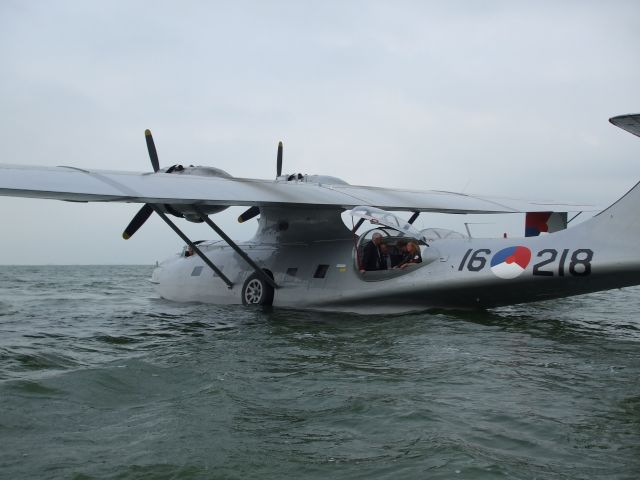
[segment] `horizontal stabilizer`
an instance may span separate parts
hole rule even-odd
[[[640,137],[640,114],[628,114],[614,117],[609,119],[609,122],[618,127],[632,134]]]

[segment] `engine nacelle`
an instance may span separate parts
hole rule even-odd
[[[202,166],[196,166],[192,165],[185,167],[181,165],[174,165],[160,171],[168,174],[189,175],[211,177],[232,178],[232,176],[225,171],[216,167]],[[180,218],[184,218],[189,221],[196,223],[201,223],[200,215],[195,211],[191,205],[185,204],[176,204],[172,205],[162,205],[165,212]],[[206,215],[218,213],[227,209],[229,207],[225,206],[201,205],[197,207]]]
[[[213,177],[232,178],[232,176],[223,170],[215,167],[190,165],[186,167],[178,164],[159,171],[165,173],[187,175],[191,175]]]
[[[343,185],[349,185],[346,181],[334,176],[324,175],[310,175],[298,173],[292,174],[286,174],[278,176],[276,180],[280,182],[296,182],[313,183],[320,184]]]

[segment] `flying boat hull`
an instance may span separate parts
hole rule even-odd
[[[274,280],[278,287],[273,291],[272,305],[278,307],[366,313],[398,313],[431,309],[481,309],[534,301],[539,301],[640,284],[640,247],[636,240],[640,235],[640,223],[637,219],[640,208],[640,188],[637,184],[630,192],[608,209],[578,226],[543,236],[508,239],[439,239],[421,247],[423,262],[407,268],[360,272],[357,245],[339,218],[330,211],[310,217],[288,213],[284,210],[264,210],[256,239],[240,245]],[[199,257],[178,255],[164,262],[154,271],[152,279],[157,286],[159,295],[169,300],[227,304],[243,304],[243,286],[254,273],[231,248],[220,243],[200,247],[204,253],[234,282],[231,288],[205,266]],[[341,238],[324,238],[314,241],[281,235],[272,227],[284,220],[297,231],[313,232],[312,239],[328,231]]]

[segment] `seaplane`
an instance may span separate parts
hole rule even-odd
[[[162,298],[179,302],[256,305],[301,309],[363,313],[398,313],[436,309],[481,309],[551,299],[640,284],[640,183],[609,207],[584,222],[569,226],[568,212],[582,211],[583,205],[514,200],[440,191],[421,191],[351,185],[337,177],[325,175],[282,174],[283,146],[278,144],[275,180],[237,178],[216,167],[174,165],[162,169],[151,132],[146,130],[145,137],[153,171],[142,173],[86,169],[69,166],[47,167],[0,164],[0,195],[80,202],[129,202],[143,205],[124,231],[123,238],[128,239],[155,213],[186,243],[184,249],[156,266],[150,278]],[[419,230],[413,224],[422,212],[457,214],[525,214],[524,235],[520,238],[474,238],[469,234],[436,227]],[[248,207],[237,220],[242,223],[258,216],[257,232],[250,241],[234,242],[210,217],[232,206]],[[170,217],[207,224],[221,239],[210,241],[192,241]],[[610,123],[640,137],[640,113],[610,118]],[[345,214],[353,219],[351,228],[342,218]]]

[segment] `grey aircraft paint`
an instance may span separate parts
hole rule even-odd
[[[401,312],[433,308],[483,308],[562,297],[633,285],[640,283],[640,247],[637,240],[640,234],[640,186],[636,186],[612,206],[578,226],[543,236],[511,239],[441,239],[422,246],[423,262],[401,272],[358,272],[353,236],[340,219],[340,210],[294,211],[290,209],[263,209],[257,236],[242,246],[262,267],[272,273],[277,285],[273,301],[274,306],[373,313]],[[222,303],[240,303],[243,284],[253,271],[228,247],[217,243],[204,248],[214,263],[221,264],[235,283],[230,290],[206,268],[199,258],[177,256],[161,264],[152,275],[161,296],[171,300]],[[524,254],[521,264],[505,271],[500,270],[501,251],[513,255]],[[320,265],[328,265],[324,278],[313,278]],[[191,277],[193,269],[202,266],[203,277]],[[280,232],[278,226],[288,225]]]
[[[274,181],[236,178],[216,168],[174,166],[160,170],[151,133],[145,133],[154,173],[140,173],[88,170],[71,167],[29,167],[0,164],[0,195],[88,202],[97,201],[141,203],[145,204],[122,235],[128,239],[154,211],[190,244],[197,255],[178,254],[156,267],[151,279],[164,299],[228,304],[255,303],[285,307],[375,313],[402,312],[435,308],[483,308],[542,300],[640,284],[640,248],[637,240],[640,233],[640,189],[637,185],[613,205],[579,226],[541,236],[512,239],[472,239],[459,235],[428,241],[418,236],[409,224],[383,209],[418,212],[471,213],[564,212],[561,205],[516,202],[438,191],[415,191],[353,186],[331,176],[279,175]],[[407,237],[421,243],[422,262],[402,270],[372,271],[361,273],[359,261],[364,235],[358,239],[342,222],[341,215],[346,208],[360,213],[360,217],[378,223],[377,230],[386,234],[393,231],[381,226],[387,217]],[[231,239],[194,245],[165,215],[170,214],[193,221],[207,221],[215,229],[208,216],[232,205],[249,206],[242,219],[261,214],[257,235],[234,251]],[[610,122],[640,137],[640,114],[615,117]],[[395,234],[382,239],[392,247],[399,246]],[[246,253],[257,265],[254,269],[237,251]]]

